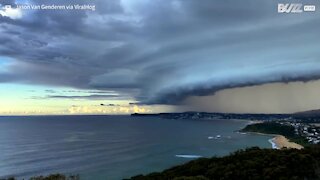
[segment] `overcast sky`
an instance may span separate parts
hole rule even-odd
[[[221,101],[214,100],[208,104],[209,97],[217,98],[217,91],[230,93],[228,89],[275,83],[298,82],[299,89],[295,85],[282,88],[274,87],[272,91],[295,88],[298,95],[304,96],[304,82],[320,79],[320,11],[290,14],[277,12],[278,3],[295,2],[320,6],[320,0],[286,1],[267,0],[263,1],[251,0],[236,1],[226,0],[67,0],[40,0],[28,1],[0,0],[1,5],[32,4],[62,5],[75,4],[88,4],[97,6],[95,11],[63,10],[22,10],[16,9],[0,10],[0,100],[3,113],[11,113],[22,112],[27,106],[34,107],[29,111],[34,113],[40,107],[46,112],[71,112],[81,113],[100,104],[99,110],[92,110],[92,113],[103,113],[118,112],[122,113],[187,110],[203,110],[233,112],[268,112],[272,111],[269,107],[279,107],[273,111],[288,112],[310,108],[320,108],[310,100],[303,102],[304,105],[293,105],[288,101],[289,97],[280,102],[270,102],[258,108],[248,108],[252,101],[241,100],[241,103],[233,103],[232,107],[228,106],[234,97]],[[249,100],[264,95],[256,92],[265,91],[261,88],[246,91]],[[240,91],[232,91],[233,97],[240,93]],[[276,98],[275,94],[269,93],[269,97]],[[320,88],[311,84],[308,88]],[[289,105],[288,109],[280,108]],[[109,108],[106,112],[102,108]]]

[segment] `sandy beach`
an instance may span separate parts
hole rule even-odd
[[[284,136],[280,135],[276,135],[275,137],[270,140],[274,143],[273,147],[279,149],[286,148],[290,148],[301,149],[304,147],[296,143],[292,142],[291,142]]]
[[[275,134],[268,134],[256,132],[249,132],[247,133],[252,133],[261,135],[274,136],[273,138],[269,139],[269,141],[272,145],[272,148],[275,149],[289,148],[302,149],[303,147],[302,145],[292,142],[288,141],[290,140],[285,137],[286,136]]]

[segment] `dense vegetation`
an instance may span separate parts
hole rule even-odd
[[[243,129],[240,131],[247,132],[256,132],[270,134],[279,134],[284,136],[290,140],[291,141],[299,144],[303,146],[308,146],[309,144],[307,140],[303,137],[296,134],[295,133],[294,127],[286,125],[283,125],[279,123],[271,122],[264,122],[266,123],[262,123],[252,124],[248,125]]]
[[[146,175],[139,175],[131,178],[131,180],[207,180],[211,179],[228,180],[240,180],[244,179],[259,180],[263,179],[268,180],[280,179],[283,180],[297,180],[303,179],[307,180],[320,179],[320,146],[315,146],[311,147],[308,147],[301,150],[291,149],[278,150],[270,149],[260,149],[256,147],[238,151],[228,156],[224,157],[203,158],[189,162],[189,163],[171,168],[160,173],[153,173]]]

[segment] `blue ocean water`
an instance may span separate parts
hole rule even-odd
[[[44,175],[54,173],[79,174],[81,179],[92,179],[96,180],[105,179],[111,180],[124,178],[139,174],[162,170],[191,160],[198,157],[222,156],[239,149],[254,146],[271,148],[271,144],[267,141],[271,137],[251,134],[242,134],[235,132],[245,126],[249,122],[236,120],[178,120],[162,119],[155,117],[108,116],[107,116],[32,116],[27,117],[0,117],[0,177],[14,176],[20,179],[38,175]],[[217,138],[218,134],[222,137]]]

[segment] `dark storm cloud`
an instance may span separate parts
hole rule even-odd
[[[119,106],[121,105],[115,104],[100,104],[100,106],[109,106],[110,107]]]
[[[113,99],[118,97],[120,96],[114,95],[98,95],[92,94],[94,95],[84,96],[47,96],[47,98],[65,99]]]
[[[22,18],[13,18],[3,12],[0,16],[0,56],[10,57],[12,62],[0,76],[0,82],[11,82],[70,87],[90,90],[115,91],[122,95],[128,94],[140,103],[149,104],[177,104],[187,96],[196,95],[200,96],[212,94],[219,90],[228,88],[248,86],[274,82],[304,81],[319,79],[320,71],[319,35],[320,25],[319,12],[295,14],[277,14],[277,7],[278,1],[273,0],[261,2],[255,0],[233,1],[204,0],[200,1],[192,0],[153,1],[109,0],[55,0],[54,4],[96,4],[96,11],[23,11]],[[87,96],[50,96],[46,98],[84,98],[88,99],[121,98],[100,96],[96,94]],[[32,4],[52,4],[53,0],[33,0]],[[309,4],[320,5],[318,1],[309,0]],[[15,4],[11,1],[6,3]]]
[[[51,95],[44,97],[33,97],[36,99],[77,99],[94,100],[98,100],[102,99],[102,100],[104,99],[108,100],[117,99],[121,99],[125,98],[123,96],[113,95],[106,95],[94,94],[90,94],[92,95],[77,96],[73,96],[69,95],[71,96],[57,95]]]
[[[13,75],[5,73],[0,73],[0,83],[4,83],[14,81],[16,79]]]

